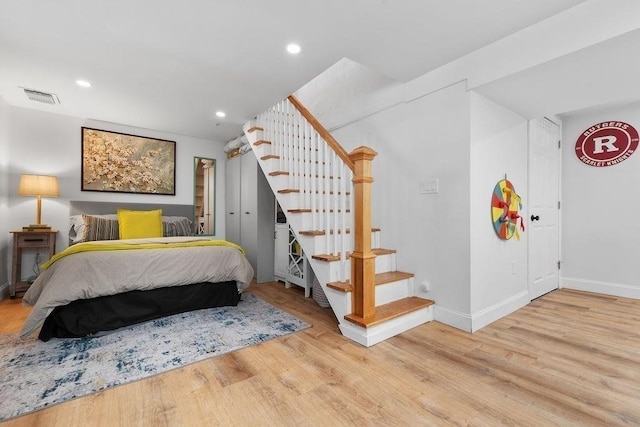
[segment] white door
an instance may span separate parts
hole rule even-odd
[[[252,153],[246,153],[240,156],[240,211],[240,244],[246,252],[246,257],[252,265],[255,274],[258,275],[258,222],[259,218],[258,211],[258,192],[257,188],[258,176],[258,166],[256,156]],[[270,212],[269,224],[273,224],[273,208]]]
[[[240,172],[240,157],[234,157],[226,160],[225,190],[226,197],[225,201],[226,205],[226,222],[225,239],[234,243],[240,244],[240,221],[241,217],[240,208],[240,193],[241,189],[240,184],[241,177]]]
[[[559,126],[546,118],[531,120],[529,128],[529,217],[525,219],[529,226],[528,231],[528,264],[529,268],[528,281],[530,299],[532,300],[559,287],[559,213],[560,205],[559,201],[560,133]]]

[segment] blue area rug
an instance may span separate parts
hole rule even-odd
[[[0,421],[25,414],[49,406],[122,384],[148,377],[198,361],[256,344],[306,328],[310,325],[270,305],[252,294],[245,294],[237,307],[225,307],[201,310],[171,316],[122,329],[99,337],[75,339],[53,339],[48,342],[42,342],[32,337],[20,339],[17,334],[0,335]]]

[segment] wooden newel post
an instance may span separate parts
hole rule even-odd
[[[378,153],[370,148],[362,146],[353,151],[348,155],[355,164],[353,181],[354,185],[354,250],[351,255],[352,312],[353,315],[367,318],[375,314],[375,255],[371,250],[371,186],[374,180],[372,176],[372,161]]]

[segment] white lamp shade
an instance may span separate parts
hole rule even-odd
[[[59,189],[58,180],[56,176],[34,175],[23,174],[21,176],[18,190],[18,194],[23,196],[59,197]]]

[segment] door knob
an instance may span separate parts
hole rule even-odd
[[[535,221],[539,220],[539,216],[537,215],[533,216],[535,215],[531,215],[530,219],[532,220],[530,221]]]

